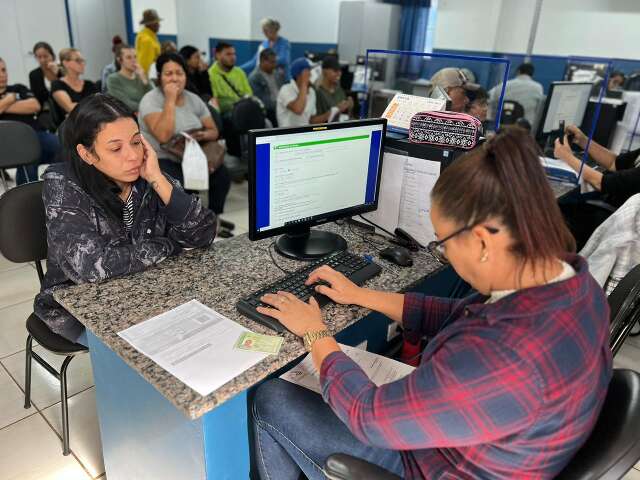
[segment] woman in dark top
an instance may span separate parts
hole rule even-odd
[[[615,207],[619,207],[634,194],[640,193],[640,149],[617,155],[593,140],[589,144],[589,155],[605,172],[601,172],[585,165],[582,173],[584,180],[592,186],[600,193],[597,197]],[[593,232],[611,213],[601,208],[595,207],[585,203],[583,197],[572,201],[561,203],[561,208],[576,240],[580,250]],[[570,147],[570,142],[566,136],[563,144],[556,140],[554,153],[556,158],[561,159],[578,172],[581,166],[581,160],[575,157]],[[588,138],[577,126],[573,125],[566,128],[566,133],[573,136],[573,142],[583,149],[586,148]]]
[[[53,291],[63,286],[85,283],[95,283],[141,271],[179,253],[185,248],[205,247],[211,244],[216,232],[216,216],[203,206],[197,196],[186,194],[175,180],[161,172],[156,153],[140,132],[136,117],[121,101],[107,95],[97,94],[82,100],[69,116],[62,133],[65,162],[48,168],[44,176],[43,200],[45,205],[48,246],[47,269],[41,292],[35,297],[34,312],[54,332],[71,341],[86,344],[85,328],[53,299]]]
[[[212,96],[212,91],[208,73],[208,66],[203,60],[200,51],[192,46],[188,45],[181,48],[179,52],[180,56],[184,59],[187,66],[187,84],[186,89],[201,97],[206,103]]]
[[[92,94],[97,92],[96,85],[91,81],[80,78],[84,72],[86,61],[79,50],[72,48],[67,48],[60,51],[60,61],[64,69],[64,76],[59,79],[53,81],[51,90],[56,106],[56,118],[58,125],[65,118],[82,99]]]
[[[37,117],[42,106],[34,95],[26,86],[19,84],[8,85],[8,74],[5,62],[0,57],[0,121],[14,121],[26,124],[33,128],[37,135],[41,148],[40,164],[55,163],[60,148],[58,138],[44,128]],[[37,181],[37,165],[31,165],[17,169],[16,181],[18,185],[31,181]]]
[[[55,60],[55,54],[51,46],[45,42],[37,42],[33,49],[33,53],[40,66],[30,72],[29,76],[30,88],[36,98],[44,109],[50,96],[51,87],[51,83],[62,76],[62,72]]]

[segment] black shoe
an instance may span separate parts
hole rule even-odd
[[[231,231],[235,229],[235,224],[231,222],[221,219],[220,220],[220,227]]]
[[[232,232],[224,228],[220,228],[217,233],[217,236],[220,238],[230,238],[234,236]]]

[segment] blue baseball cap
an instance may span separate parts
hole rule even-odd
[[[296,59],[291,63],[290,67],[290,71],[291,77],[295,79],[306,69],[310,69],[311,65],[307,59],[302,57]]]

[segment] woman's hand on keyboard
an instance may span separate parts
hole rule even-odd
[[[257,312],[270,316],[276,319],[290,331],[296,335],[301,337],[310,331],[318,331],[326,329],[319,306],[315,298],[311,297],[308,303],[302,301],[290,293],[281,291],[276,294],[267,294],[262,297],[261,301],[270,307],[256,307]]]
[[[305,284],[312,285],[321,282],[322,284],[315,286],[315,291],[328,297],[335,302],[341,304],[358,304],[358,299],[362,289],[341,273],[325,265],[323,265],[311,273]]]

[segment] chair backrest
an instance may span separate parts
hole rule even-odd
[[[586,442],[556,479],[561,480],[608,480],[619,479],[634,466],[640,457],[640,373],[631,370],[615,369],[613,374],[602,410],[593,431]]]
[[[640,317],[640,265],[636,265],[631,271],[630,270],[617,285],[608,297],[611,323],[610,330],[610,342],[613,354],[615,355],[621,347],[633,327]]]
[[[33,164],[39,162],[41,155],[41,148],[39,139],[33,128],[25,123],[13,121],[0,121],[0,168],[11,168],[20,166]]]
[[[260,104],[252,99],[241,99],[234,106],[232,114],[232,120],[234,128],[238,134],[243,134],[252,129],[265,128],[265,121],[266,117]]]
[[[0,198],[0,253],[11,262],[20,263],[38,261],[47,258],[47,245],[46,220],[42,195],[43,181],[39,181],[21,185],[7,191]]]
[[[500,123],[503,125],[509,125],[513,124],[520,118],[524,117],[524,108],[519,102],[510,100],[506,100],[503,102],[503,106]]]
[[[64,121],[65,117],[61,115],[60,108],[56,102],[51,96],[48,100],[51,118],[53,125],[57,127]]]

